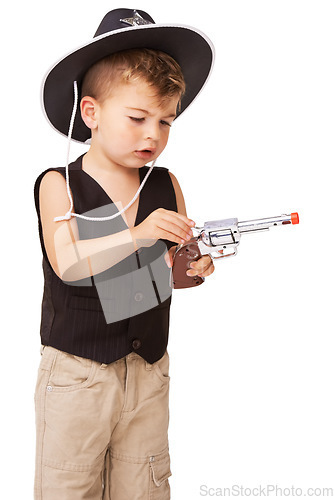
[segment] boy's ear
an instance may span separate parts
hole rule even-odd
[[[97,107],[97,101],[93,98],[89,96],[86,96],[81,99],[80,106],[81,115],[82,119],[88,128],[92,129],[92,130],[96,128],[97,126],[97,113],[96,115]]]

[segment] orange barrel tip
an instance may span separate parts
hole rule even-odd
[[[292,224],[299,224],[299,217],[298,213],[291,213],[291,220]]]

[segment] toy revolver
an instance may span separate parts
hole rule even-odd
[[[189,267],[191,262],[198,260],[202,255],[210,254],[213,259],[219,259],[236,255],[242,234],[266,231],[273,226],[293,224],[299,224],[299,218],[298,213],[292,213],[289,215],[283,215],[275,217],[239,222],[236,218],[212,221],[205,222],[203,227],[196,226],[192,229],[197,230],[199,234],[183,244],[178,245],[175,252],[173,263],[172,274],[173,284],[172,289],[185,288],[197,286],[203,283],[205,279],[199,276],[187,276],[186,272]]]

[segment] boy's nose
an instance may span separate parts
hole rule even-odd
[[[150,124],[147,128],[145,132],[146,134],[146,139],[150,139],[154,141],[158,141],[160,138],[160,129],[159,124]]]

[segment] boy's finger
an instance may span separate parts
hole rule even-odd
[[[172,267],[174,255],[175,255],[176,247],[177,246],[174,246],[169,249],[169,250],[165,255],[165,259],[168,267]]]
[[[165,212],[169,213],[173,216],[178,218],[185,222],[188,226],[194,226],[196,225],[195,221],[194,221],[186,216],[177,212],[176,212],[165,210]]]
[[[212,259],[209,255],[205,255],[196,261],[191,262],[189,266],[190,270],[185,273],[189,276],[194,276],[197,274],[199,275],[208,271],[213,264]]]
[[[169,267],[171,267],[170,262],[170,260],[169,253],[166,253],[164,257],[167,265]]]
[[[170,248],[169,253],[170,256],[173,260],[176,250],[177,246],[174,246]]]
[[[211,265],[212,261],[211,257],[209,255],[205,255],[196,261],[191,262],[191,263],[189,266],[190,268],[197,269],[205,268],[210,265]]]

